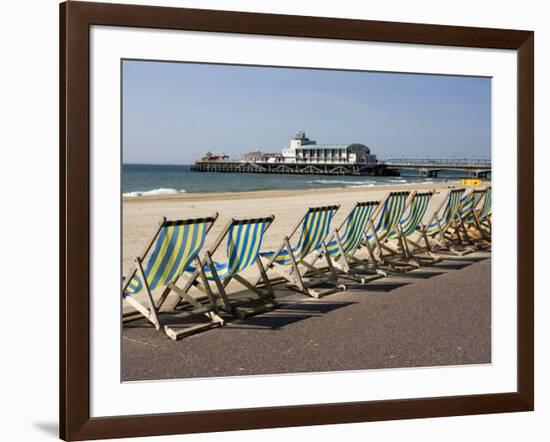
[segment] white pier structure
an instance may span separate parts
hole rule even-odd
[[[359,165],[368,165],[373,166],[377,163],[376,156],[370,153],[370,148],[363,144],[356,143],[350,144],[317,144],[317,142],[308,138],[304,131],[299,131],[290,142],[289,147],[282,150],[282,157],[275,158],[275,162],[311,164],[336,164]]]

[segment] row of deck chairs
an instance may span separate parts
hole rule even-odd
[[[220,311],[242,318],[277,308],[272,285],[284,283],[290,288],[315,298],[346,289],[342,281],[349,279],[363,283],[387,276],[388,272],[407,271],[441,259],[440,253],[466,254],[478,248],[491,247],[491,187],[466,191],[461,188],[451,188],[439,206],[428,212],[433,192],[402,191],[389,193],[382,201],[357,202],[340,225],[333,227],[333,219],[340,206],[336,205],[309,208],[275,250],[263,250],[262,245],[265,234],[274,220],[274,216],[246,219],[230,219],[217,238],[207,250],[205,244],[207,235],[218,218],[217,213],[210,217],[180,220],[162,220],[153,236],[122,283],[122,300],[132,308],[122,316],[125,322],[144,317],[173,340],[208,328],[225,325]],[[226,288],[231,281],[238,282],[253,295],[252,299],[236,299],[228,294]],[[198,316],[206,316],[206,322],[182,325],[182,319]],[[245,278],[242,273],[256,265],[259,274],[254,278]],[[226,241],[225,261],[218,261],[213,258]],[[177,295],[169,310],[163,309],[170,293]],[[199,296],[188,293],[193,288],[198,289]],[[155,301],[152,293],[158,289],[160,294]],[[163,316],[165,311],[170,312],[168,321]],[[360,255],[360,249],[365,249],[367,253]],[[144,300],[138,300],[140,292]]]

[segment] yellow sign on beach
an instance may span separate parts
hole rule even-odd
[[[462,179],[461,182],[462,185],[467,186],[477,186],[481,184],[481,180],[479,179]]]

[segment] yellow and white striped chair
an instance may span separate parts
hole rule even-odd
[[[124,279],[122,287],[122,299],[136,311],[146,318],[158,329],[162,329],[167,335],[173,339],[214,326],[223,325],[223,321],[217,314],[216,300],[210,289],[199,258],[199,254],[204,246],[206,235],[218,217],[217,212],[213,217],[178,220],[169,220],[165,218],[160,222],[157,230],[142,252],[135,260],[135,265]],[[161,321],[159,311],[167,296],[171,291],[175,293],[190,305],[193,309],[178,313],[179,317],[203,314],[210,320],[207,324],[200,324],[189,327],[185,327],[177,330]],[[200,302],[194,297],[188,294],[189,289],[194,285],[199,277],[203,279],[203,286],[208,296],[207,302]],[[153,298],[153,291],[160,288],[165,288],[156,304]],[[147,302],[146,306],[136,299],[139,292],[144,292]],[[186,287],[182,289],[176,285],[180,278],[187,280]]]

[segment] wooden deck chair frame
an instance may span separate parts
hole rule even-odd
[[[486,247],[491,245],[491,212],[487,213],[486,219],[480,219],[481,212],[483,211],[486,203],[486,198],[490,197],[492,192],[492,187],[488,186],[483,189],[484,193],[483,197],[473,209],[472,218],[473,222],[470,222],[466,227],[471,236],[478,240],[478,245]]]
[[[480,219],[481,226],[486,228],[489,239],[491,235],[492,223],[492,208],[490,207],[484,219]],[[492,206],[492,188],[490,185],[487,189],[486,193],[485,198],[491,198],[491,203],[490,201],[491,206]]]
[[[463,193],[460,197],[456,213],[452,221],[444,231],[443,235],[446,241],[448,248],[444,249],[454,255],[460,256],[464,256],[475,251],[474,243],[471,238],[466,229],[464,223],[465,218],[472,212],[471,210],[463,214],[464,206],[467,198],[475,198],[475,189],[464,189]]]
[[[262,218],[236,219],[231,218],[212,245],[205,253],[204,262],[209,268],[211,272],[213,280],[217,289],[218,305],[221,309],[238,317],[241,319],[275,309],[278,305],[275,300],[274,292],[267,275],[266,271],[258,254],[254,262],[258,268],[260,276],[258,280],[253,283],[251,283],[237,273],[230,275],[222,280],[217,271],[213,256],[227,236],[231,228],[236,225],[258,223],[263,222],[267,223],[263,230],[262,236],[269,229],[275,217],[271,216]],[[255,300],[243,300],[231,301],[225,289],[232,280],[237,281],[257,297]],[[263,282],[262,288],[258,287],[258,281]]]
[[[457,215],[457,229],[450,229],[448,236],[449,240],[456,240],[462,244],[466,243],[473,247],[483,247],[482,242],[484,237],[482,231],[477,230],[480,232],[476,235],[471,227],[478,228],[478,219],[475,213],[475,210],[483,200],[487,192],[487,188],[481,189],[474,189],[467,194],[473,198],[472,208],[465,213],[461,213],[463,208],[459,208],[459,212]],[[472,249],[473,252],[476,249]]]
[[[468,217],[472,210],[463,213],[465,204],[468,198],[474,198],[475,194],[473,189],[465,189],[459,200],[455,215],[447,227],[443,229],[443,235],[445,247],[442,250],[457,256],[463,256],[476,251],[470,236],[465,228],[464,219]]]
[[[357,208],[366,205],[375,205],[376,207],[366,222],[365,229],[359,234],[363,237],[368,227],[368,223],[371,218],[376,217],[381,208],[380,200],[366,201],[356,202],[353,207],[343,221],[333,230],[331,234],[326,240],[327,247],[335,240],[339,251],[337,258],[331,258],[333,267],[343,273],[346,277],[364,284],[371,281],[382,278],[387,276],[387,273],[378,268],[377,260],[374,257],[374,252],[370,244],[366,244],[362,243],[362,239],[359,240],[357,246],[348,252],[345,251],[342,241],[342,235],[347,227],[349,219]],[[357,251],[364,246],[368,252],[368,259],[361,259],[356,256]],[[323,257],[323,254],[318,254],[310,264],[314,265],[317,260]],[[357,269],[362,267],[363,271]]]
[[[384,239],[379,237],[375,224],[377,218],[371,217],[366,233],[372,232],[374,241],[374,247],[371,246],[367,236],[363,244],[373,250],[372,258],[377,262],[377,267],[385,271],[393,271],[395,270],[387,259],[389,257],[397,253],[397,250],[389,244],[387,238],[391,233],[391,231],[386,232]],[[404,191],[392,191],[387,194],[380,203],[380,209],[377,214],[378,218],[384,215],[384,208],[388,199],[393,196],[403,195],[407,195],[402,212],[396,222],[396,227],[399,226],[399,222],[409,206],[415,193],[416,192]]]
[[[322,269],[314,266],[306,260],[307,256],[301,256],[299,260],[294,254],[291,242],[294,237],[299,231],[305,221],[307,216],[312,212],[327,210],[332,210],[335,214],[341,205],[328,205],[308,208],[305,213],[298,221],[273,254],[267,261],[265,267],[267,271],[272,270],[289,283],[290,288],[315,298],[319,298],[346,289],[343,284],[337,285],[337,275],[331,259],[327,251],[326,238],[322,240],[319,248],[309,253],[310,261],[316,261],[316,257],[321,254],[325,257],[327,263],[327,267]],[[290,258],[290,271],[283,270],[281,265],[276,264],[276,258],[280,255],[283,250],[288,250]],[[324,283],[329,283],[333,285],[333,288],[321,291],[314,288]],[[300,272],[300,265],[306,268],[305,272]]]
[[[410,237],[416,232],[420,232],[421,239],[423,235],[422,230],[423,226],[421,218],[417,226],[414,226],[412,231],[405,234],[402,225],[405,216],[409,214],[405,208],[394,232],[390,233],[390,237],[395,236],[398,243],[397,248],[385,243],[385,248],[388,253],[384,255],[384,260],[394,271],[403,272],[420,268],[421,264],[420,259],[412,254],[411,250],[423,248],[418,243]],[[417,191],[415,190],[411,192],[408,209],[412,210],[416,198],[428,197],[426,204],[430,204],[431,199],[436,192],[434,190],[430,191]],[[428,241],[425,239],[427,249],[425,258],[430,260],[433,263],[442,259],[432,252]],[[428,207],[426,207],[423,217],[428,211]]]
[[[447,231],[452,228],[458,231],[456,218],[456,214],[452,215],[451,219],[446,226],[442,226],[439,217],[439,212],[449,203],[449,199],[453,193],[462,192],[459,197],[464,193],[465,189],[451,187],[447,196],[441,202],[432,213],[427,223],[422,226],[421,232],[426,244],[425,251],[436,256],[441,260],[440,252],[447,251],[456,254],[461,254],[453,248],[453,244],[451,242],[446,236]],[[437,231],[432,234],[429,233],[429,227],[435,223],[437,223],[438,227]]]
[[[439,213],[447,203],[452,191],[459,190],[465,191],[461,189],[450,188],[448,195],[438,203],[435,208],[429,211],[430,214],[427,222],[421,224],[418,228],[418,237],[413,239],[411,235],[404,237],[403,245],[405,246],[404,251],[408,259],[416,261],[420,266],[425,265],[430,265],[439,262],[443,259],[436,251],[436,245],[440,243],[433,240],[433,235],[429,235],[427,228],[436,220]],[[442,239],[440,234],[440,241],[443,241],[444,247],[448,247],[447,239]],[[440,192],[434,191],[433,194],[437,194]],[[439,231],[436,235],[440,233]]]
[[[401,235],[403,247],[403,252],[406,259],[410,261],[413,260],[420,266],[428,264],[433,264],[441,261],[443,259],[433,251],[426,230],[426,223],[421,223],[417,230],[419,234],[418,238],[413,239],[412,234],[407,236]],[[438,213],[446,202],[445,198],[435,209],[435,213]],[[433,219],[433,215],[431,215],[429,219]],[[437,194],[438,192],[433,191],[433,194]],[[425,243],[422,246],[421,242]]]
[[[136,310],[123,315],[123,322],[135,320],[143,316],[153,324],[157,330],[162,329],[167,336],[175,340],[194,333],[214,327],[224,325],[223,319],[219,317],[215,297],[209,286],[208,281],[204,273],[198,255],[195,259],[198,263],[198,269],[189,279],[183,273],[175,276],[173,280],[167,283],[157,303],[154,300],[148,283],[143,264],[163,228],[176,223],[187,224],[203,222],[209,223],[204,234],[206,236],[218,217],[218,212],[209,217],[201,218],[191,218],[182,220],[168,221],[164,216],[158,224],[155,232],[140,254],[135,259],[135,264],[127,274],[122,287],[122,301],[127,303]],[[183,328],[171,325],[160,319],[160,310],[167,296],[173,292],[190,305],[192,309],[172,314],[172,318],[180,318],[203,314],[209,319],[209,323],[193,325]],[[138,301],[131,295],[125,293],[136,273],[142,282],[147,302],[147,307]],[[188,294],[189,289],[200,276],[205,287],[208,299],[206,303],[202,303]],[[191,283],[185,290],[178,287],[175,282],[182,278],[188,279]]]

